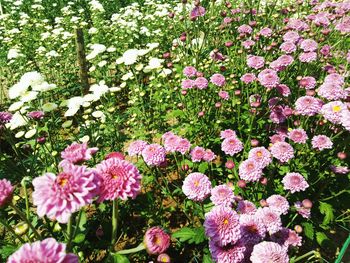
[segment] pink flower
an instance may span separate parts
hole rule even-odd
[[[148,143],[142,140],[137,140],[131,143],[130,144],[128,148],[128,154],[131,156],[141,155],[142,151],[148,144]]]
[[[262,222],[265,226],[267,231],[271,234],[278,232],[281,228],[282,226],[282,222],[279,213],[275,212],[275,210],[269,207],[264,207],[262,208],[258,208],[256,215]]]
[[[141,176],[137,168],[131,163],[125,160],[121,160],[116,158],[112,158],[103,161],[95,167],[100,175],[102,180],[101,190],[100,195],[98,201],[102,202],[105,200],[114,200],[118,198],[125,200],[130,196],[133,200],[138,195],[141,189]]]
[[[257,210],[255,204],[251,202],[246,200],[241,200],[243,201],[239,201],[237,207],[237,211],[242,214],[245,214],[254,215]]]
[[[228,92],[221,90],[218,94],[221,99],[225,100],[229,100],[230,97]]]
[[[222,205],[229,207],[231,207],[233,202],[234,202],[234,195],[233,191],[228,185],[224,184],[223,185],[219,185],[215,187],[211,190],[211,195],[210,199],[213,203],[213,204],[217,206]]]
[[[44,113],[43,111],[34,111],[30,112],[26,115],[30,118],[34,120],[39,120],[43,119],[45,114]]]
[[[344,81],[344,77],[340,75],[337,73],[332,73],[328,75],[327,75],[324,80],[324,83],[334,83],[334,84],[339,86],[343,86],[345,82]]]
[[[303,191],[305,191],[309,186],[305,179],[304,178],[300,173],[287,173],[282,180],[283,185],[285,190],[290,190],[291,193]]]
[[[332,82],[325,82],[318,88],[317,93],[319,96],[325,98],[329,100],[333,100],[346,99],[347,95],[347,93],[341,86],[336,83]]]
[[[253,30],[249,25],[244,25],[246,24],[239,26],[238,28],[238,32],[242,34],[251,34]]]
[[[206,89],[208,86],[208,80],[206,78],[202,77],[198,77],[194,82],[194,87],[195,85],[198,89],[203,90],[201,89]]]
[[[205,149],[201,147],[197,146],[193,148],[190,154],[191,156],[192,161],[195,162],[200,162],[204,157],[205,153]]]
[[[254,74],[250,73],[247,73],[243,75],[240,79],[240,80],[246,84],[248,84],[254,82],[256,80],[256,76]]]
[[[287,214],[289,209],[289,204],[286,198],[280,195],[272,195],[266,199],[266,201],[269,207],[274,211],[280,215],[283,214]]]
[[[305,39],[307,40],[303,40],[300,44],[301,50],[302,48],[304,52],[311,52],[316,51],[318,46],[317,42],[311,39]]]
[[[1,179],[0,182],[0,208],[4,207],[7,204],[11,201],[14,188],[13,187],[11,184],[11,182],[6,179]]]
[[[160,254],[166,251],[170,245],[170,236],[160,227],[150,227],[146,232],[144,238],[144,243],[146,247],[147,252],[152,255]]]
[[[277,90],[282,96],[287,97],[291,94],[290,88],[287,85],[283,84],[278,84],[276,87]]]
[[[225,85],[226,81],[224,76],[220,74],[215,74],[211,76],[210,80],[213,84],[217,86],[222,87]]]
[[[317,53],[315,52],[304,52],[306,53],[301,53],[299,56],[299,60],[304,63],[309,63],[315,61],[316,61],[317,57]]]
[[[175,145],[175,150],[179,152],[183,155],[190,150],[191,144],[187,139],[181,138],[177,141],[176,147]]]
[[[281,44],[280,47],[281,51],[282,51],[288,54],[294,53],[296,50],[297,49],[295,44],[292,42],[285,42]]]
[[[311,208],[306,208],[302,206],[302,202],[298,201],[294,203],[294,205],[297,211],[297,213],[301,215],[302,217],[307,219],[311,217]]]
[[[14,253],[8,258],[7,263],[24,263],[28,262],[43,263],[51,262],[64,263],[79,263],[79,257],[71,253],[67,254],[65,251],[66,249],[66,245],[62,243],[58,243],[55,239],[51,238],[47,238],[42,241],[38,241],[31,243],[27,243],[23,245]]]
[[[163,253],[159,255],[158,254],[157,261],[159,263],[170,263],[171,261],[170,256],[168,254],[164,253]]]
[[[278,243],[278,244],[287,248],[290,246],[294,247],[303,245],[302,244],[302,238],[294,231],[287,228],[282,228],[280,231],[272,235],[271,238],[272,241]]]
[[[239,263],[243,262],[246,249],[245,245],[243,243],[239,242],[235,244],[234,245],[230,244],[224,247],[220,246],[215,242],[211,240],[209,242],[209,249],[211,254],[214,261],[218,263],[228,263],[226,262],[235,263]]]
[[[201,202],[209,196],[211,191],[211,183],[208,177],[205,175],[201,173],[196,172],[188,175],[183,182],[182,190],[185,195],[191,200],[197,201]]]
[[[110,153],[105,156],[105,160],[108,159],[113,158],[117,158],[123,160],[125,160],[125,158],[124,154],[123,154],[119,152],[112,152]]]
[[[304,88],[307,89],[311,89],[315,88],[316,84],[316,79],[314,77],[306,76],[308,77],[303,77],[299,82],[299,86]]]
[[[300,128],[298,129],[292,129],[288,134],[288,138],[293,141],[293,142],[298,143],[304,144],[308,138],[307,133],[306,135],[306,131]]]
[[[264,241],[254,246],[250,259],[252,263],[271,263],[269,262],[287,263],[289,262],[289,258],[287,253],[288,249],[278,244],[273,242]]]
[[[211,161],[215,160],[216,156],[210,149],[206,149],[205,152],[204,157],[203,155],[203,160],[207,162],[211,162]]]
[[[249,159],[253,159],[258,163],[259,163],[261,168],[264,168],[269,165],[272,161],[271,153],[264,147],[257,147],[250,150],[248,156]]]
[[[246,49],[251,49],[249,48],[255,45],[255,41],[251,40],[247,40],[242,42],[242,46]]]
[[[99,149],[95,147],[93,148],[88,148],[87,143],[79,144],[75,142],[74,142],[63,151],[61,153],[61,158],[65,160],[63,161],[69,162],[73,164],[77,164],[91,159],[93,154],[95,154],[98,150]]]
[[[276,87],[277,83],[278,85],[280,80],[279,78],[276,71],[275,71],[271,69],[265,69],[258,74],[258,79],[261,85],[265,86],[263,87],[271,88]]]
[[[226,130],[220,132],[220,138],[222,139],[226,139],[232,137],[236,138],[236,132],[230,129],[226,129]]]
[[[152,166],[160,166],[166,159],[166,152],[164,148],[158,144],[149,144],[151,145],[147,145],[142,151],[142,156],[146,164]]]
[[[271,147],[271,153],[273,157],[277,159],[281,162],[283,163],[287,162],[293,158],[294,156],[294,151],[293,147],[289,144],[285,142],[275,142]]]
[[[272,35],[272,30],[270,28],[266,27],[264,27],[264,28],[260,30],[260,35],[265,36],[263,37],[268,37]]]
[[[330,138],[324,135],[318,135],[313,137],[311,142],[312,144],[312,148],[316,149],[320,151],[324,150],[325,149],[331,149],[333,146],[333,144]]]
[[[243,150],[243,144],[238,138],[234,137],[231,137],[224,139],[221,145],[221,147],[222,151],[231,156],[232,156],[238,153]]]
[[[247,59],[247,63],[248,67],[256,69],[262,68],[264,66],[265,62],[264,58],[260,56],[257,56],[249,55]]]
[[[244,244],[253,245],[258,243],[263,240],[266,234],[266,230],[265,226],[258,216],[254,215],[246,214],[241,214],[240,217],[241,232],[242,236],[242,240]]]
[[[290,18],[287,24],[287,27],[294,30],[302,31],[308,29],[309,27],[305,22],[300,19],[294,18]]]
[[[239,166],[239,174],[240,178],[246,181],[253,182],[258,181],[261,177],[263,173],[262,169],[261,164],[254,159],[251,159],[251,158],[242,162]]]
[[[167,152],[171,152],[174,153],[177,149],[177,147],[181,138],[179,136],[175,135],[170,135],[172,136],[168,136],[164,141],[164,147]]]
[[[348,110],[343,110],[342,113],[341,119],[341,123],[346,130],[350,131],[350,111]]]
[[[295,103],[295,109],[300,115],[307,116],[313,116],[315,115],[321,110],[323,103],[322,101],[311,96],[304,96],[299,98],[298,98],[296,102]]]
[[[191,77],[195,77],[197,72],[196,68],[192,66],[187,66],[183,69],[183,73],[186,77],[190,78]]]
[[[287,136],[280,134],[274,134],[276,135],[272,135],[270,138],[271,143],[274,144],[278,142],[283,142],[285,141],[285,137]]]
[[[193,20],[198,18],[199,17],[203,17],[206,13],[206,11],[204,7],[200,6],[195,6],[192,10],[190,14],[190,18]]]
[[[217,243],[220,247],[225,246],[229,244],[234,244],[241,238],[241,234],[238,214],[229,207],[221,206],[215,206],[210,212],[205,215],[205,220],[203,226],[204,226],[206,235],[212,240],[210,241]]]
[[[299,34],[298,33],[298,32],[293,31],[289,31],[283,35],[283,39],[285,42],[289,42],[296,43],[300,38]]]
[[[332,123],[336,124],[340,124],[341,122],[342,115],[342,111],[346,110],[347,108],[345,104],[340,101],[332,101],[334,102],[330,102],[322,106],[320,113],[324,116],[323,117]]]

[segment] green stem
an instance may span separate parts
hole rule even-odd
[[[336,263],[340,263],[347,249],[350,244],[350,233],[347,239],[343,245],[339,254],[335,262]]]
[[[72,214],[69,219],[68,221],[67,228],[67,239],[68,237],[67,244],[67,251],[70,252],[71,250],[73,235],[72,236],[73,232],[73,214]]]
[[[287,228],[292,224],[298,215],[298,213],[296,213],[293,217],[291,221],[288,223]]]
[[[9,205],[18,215],[19,216],[20,216],[23,221],[25,221],[33,232],[36,238],[40,240],[42,239],[41,235],[40,235],[30,221],[26,217],[16,206],[11,203]]]
[[[140,243],[137,247],[129,249],[119,251],[115,254],[129,254],[138,252],[143,250],[146,249],[146,248],[143,242],[141,243]]]
[[[16,237],[23,243],[26,243],[22,238],[21,236],[17,235],[10,225],[9,225],[4,221],[1,219],[0,218],[0,223],[10,232]]]
[[[76,236],[79,226],[83,211],[83,209],[82,209],[79,211],[78,218],[76,221],[76,226],[73,233],[73,238]]]
[[[315,251],[313,250],[311,251],[310,251],[303,255],[297,258],[293,261],[292,262],[294,263],[299,261],[310,256],[315,254]]]
[[[26,213],[26,217],[29,221],[30,219],[29,202],[28,193],[26,183],[27,178],[25,177],[24,177],[21,182],[21,184],[23,188],[25,199]]]
[[[112,209],[112,229],[111,246],[111,250],[114,251],[114,247],[116,242],[117,235],[118,219],[118,200],[116,199],[113,200]]]

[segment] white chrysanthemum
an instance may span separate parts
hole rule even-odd
[[[101,96],[107,93],[109,90],[108,86],[106,85],[102,82],[98,83],[100,84],[93,84],[90,88],[89,90],[95,95],[100,97]]]
[[[39,85],[44,82],[44,77],[39,73],[35,71],[31,72],[28,72],[23,75],[20,80],[21,83],[24,83],[28,85],[33,87]]]
[[[26,92],[29,86],[28,83],[22,82],[18,82],[20,83],[17,83],[10,88],[8,92],[9,92],[9,97],[10,99],[14,99],[21,96],[22,95]]]
[[[8,60],[14,59],[22,55],[18,49],[14,48],[12,50],[11,48],[8,52],[7,57]]]
[[[13,130],[19,127],[24,126],[27,124],[27,120],[20,112],[16,112],[12,117],[11,121],[7,124],[6,123],[6,127],[11,129],[12,130]]]
[[[22,101],[17,101],[19,102],[14,102],[13,105],[12,103],[8,109],[8,111],[13,112],[18,110],[23,106],[24,102]]]
[[[91,51],[92,49],[91,53],[86,56],[87,61],[88,60],[91,60],[97,56],[98,55],[106,51],[106,49],[107,49],[105,45],[99,44],[94,44],[90,46]]]
[[[160,69],[162,66],[162,62],[165,60],[156,58],[151,58],[148,65],[145,67],[143,71],[147,73],[148,72],[155,69]]]
[[[103,12],[105,11],[102,4],[98,1],[97,0],[93,0],[90,2],[91,10],[96,11]]]
[[[36,99],[38,95],[38,92],[34,91],[26,91],[25,93],[21,94],[21,101],[23,102],[27,102],[32,101]]]
[[[69,116],[74,116],[78,111],[84,102],[84,98],[80,97],[77,96],[77,97],[70,98],[67,102],[68,110],[66,111],[64,116],[68,117]]]
[[[126,65],[131,65],[135,63],[136,63],[138,56],[139,53],[137,49],[131,49],[126,51],[125,51],[122,57],[118,58],[116,61],[117,64],[121,64],[124,63]]]

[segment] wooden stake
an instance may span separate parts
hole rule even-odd
[[[76,47],[77,57],[79,68],[79,75],[81,84],[83,88],[83,92],[81,93],[85,94],[88,92],[89,88],[89,82],[88,69],[85,52],[84,38],[83,31],[83,30],[79,28],[77,29],[76,30]]]

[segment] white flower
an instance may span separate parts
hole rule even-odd
[[[91,9],[94,11],[104,12],[105,11],[102,4],[96,0],[92,0],[90,3]]]
[[[20,131],[15,134],[15,138],[20,138],[26,133],[24,131]]]
[[[18,97],[19,97],[26,92],[29,86],[29,84],[24,82],[20,82],[12,86],[9,90],[9,97],[10,99],[14,99]]]
[[[104,60],[98,63],[99,68],[100,67],[102,67],[106,65],[108,63],[106,62],[108,61]]]
[[[108,92],[109,90],[108,86],[104,84],[101,82],[98,84],[93,84],[90,88],[89,90],[93,92],[94,95],[101,96]]]
[[[15,102],[9,106],[11,107],[8,108],[8,110],[12,112],[15,111],[19,110],[23,105],[24,103],[21,101],[17,101],[19,102]]]
[[[74,116],[80,108],[84,102],[84,99],[81,97],[76,96],[78,97],[73,97],[68,100],[67,102],[68,110],[66,111],[64,116],[68,117],[69,116]]]
[[[24,93],[21,96],[21,101],[24,102],[28,102],[36,99],[38,94],[38,92],[34,91],[28,91]]]
[[[162,64],[161,64],[164,60],[156,58],[151,58],[149,62],[148,66],[145,67],[143,71],[146,73],[152,70],[161,68],[162,66]]]
[[[32,129],[26,132],[26,133],[24,137],[28,139],[34,136],[37,132],[38,131],[34,128],[35,129]]]
[[[133,73],[131,72],[129,72],[125,74],[120,78],[125,81],[129,79],[133,76]]]
[[[49,112],[54,110],[58,107],[57,104],[53,103],[47,103],[42,106],[42,110],[45,112]]]
[[[44,80],[43,76],[39,73],[35,71],[31,72],[28,72],[23,75],[20,80],[20,82],[29,84],[27,85],[32,87],[40,84],[45,81]]]
[[[11,121],[7,124],[9,124],[9,128],[12,130],[13,130],[19,127],[24,126],[27,124],[27,119],[23,116],[19,113],[21,112],[16,112],[12,117]]]
[[[91,60],[97,56],[97,55],[106,51],[106,46],[101,44],[94,44],[90,46],[90,48],[92,51],[91,53],[86,56],[87,61],[88,60]]]
[[[32,89],[36,91],[42,92],[51,90],[56,88],[58,87],[54,84],[50,84],[45,81],[37,85],[32,86]]]
[[[9,60],[14,59],[22,55],[19,50],[14,48],[15,49],[11,49],[8,51],[7,58]]]
[[[116,61],[117,64],[121,64],[124,63],[126,65],[130,65],[134,64],[137,60],[138,56],[138,50],[136,49],[131,49],[126,51],[125,51],[122,57],[118,58]]]
[[[96,34],[98,31],[98,29],[94,27],[93,27],[89,29],[88,32],[90,34]]]

